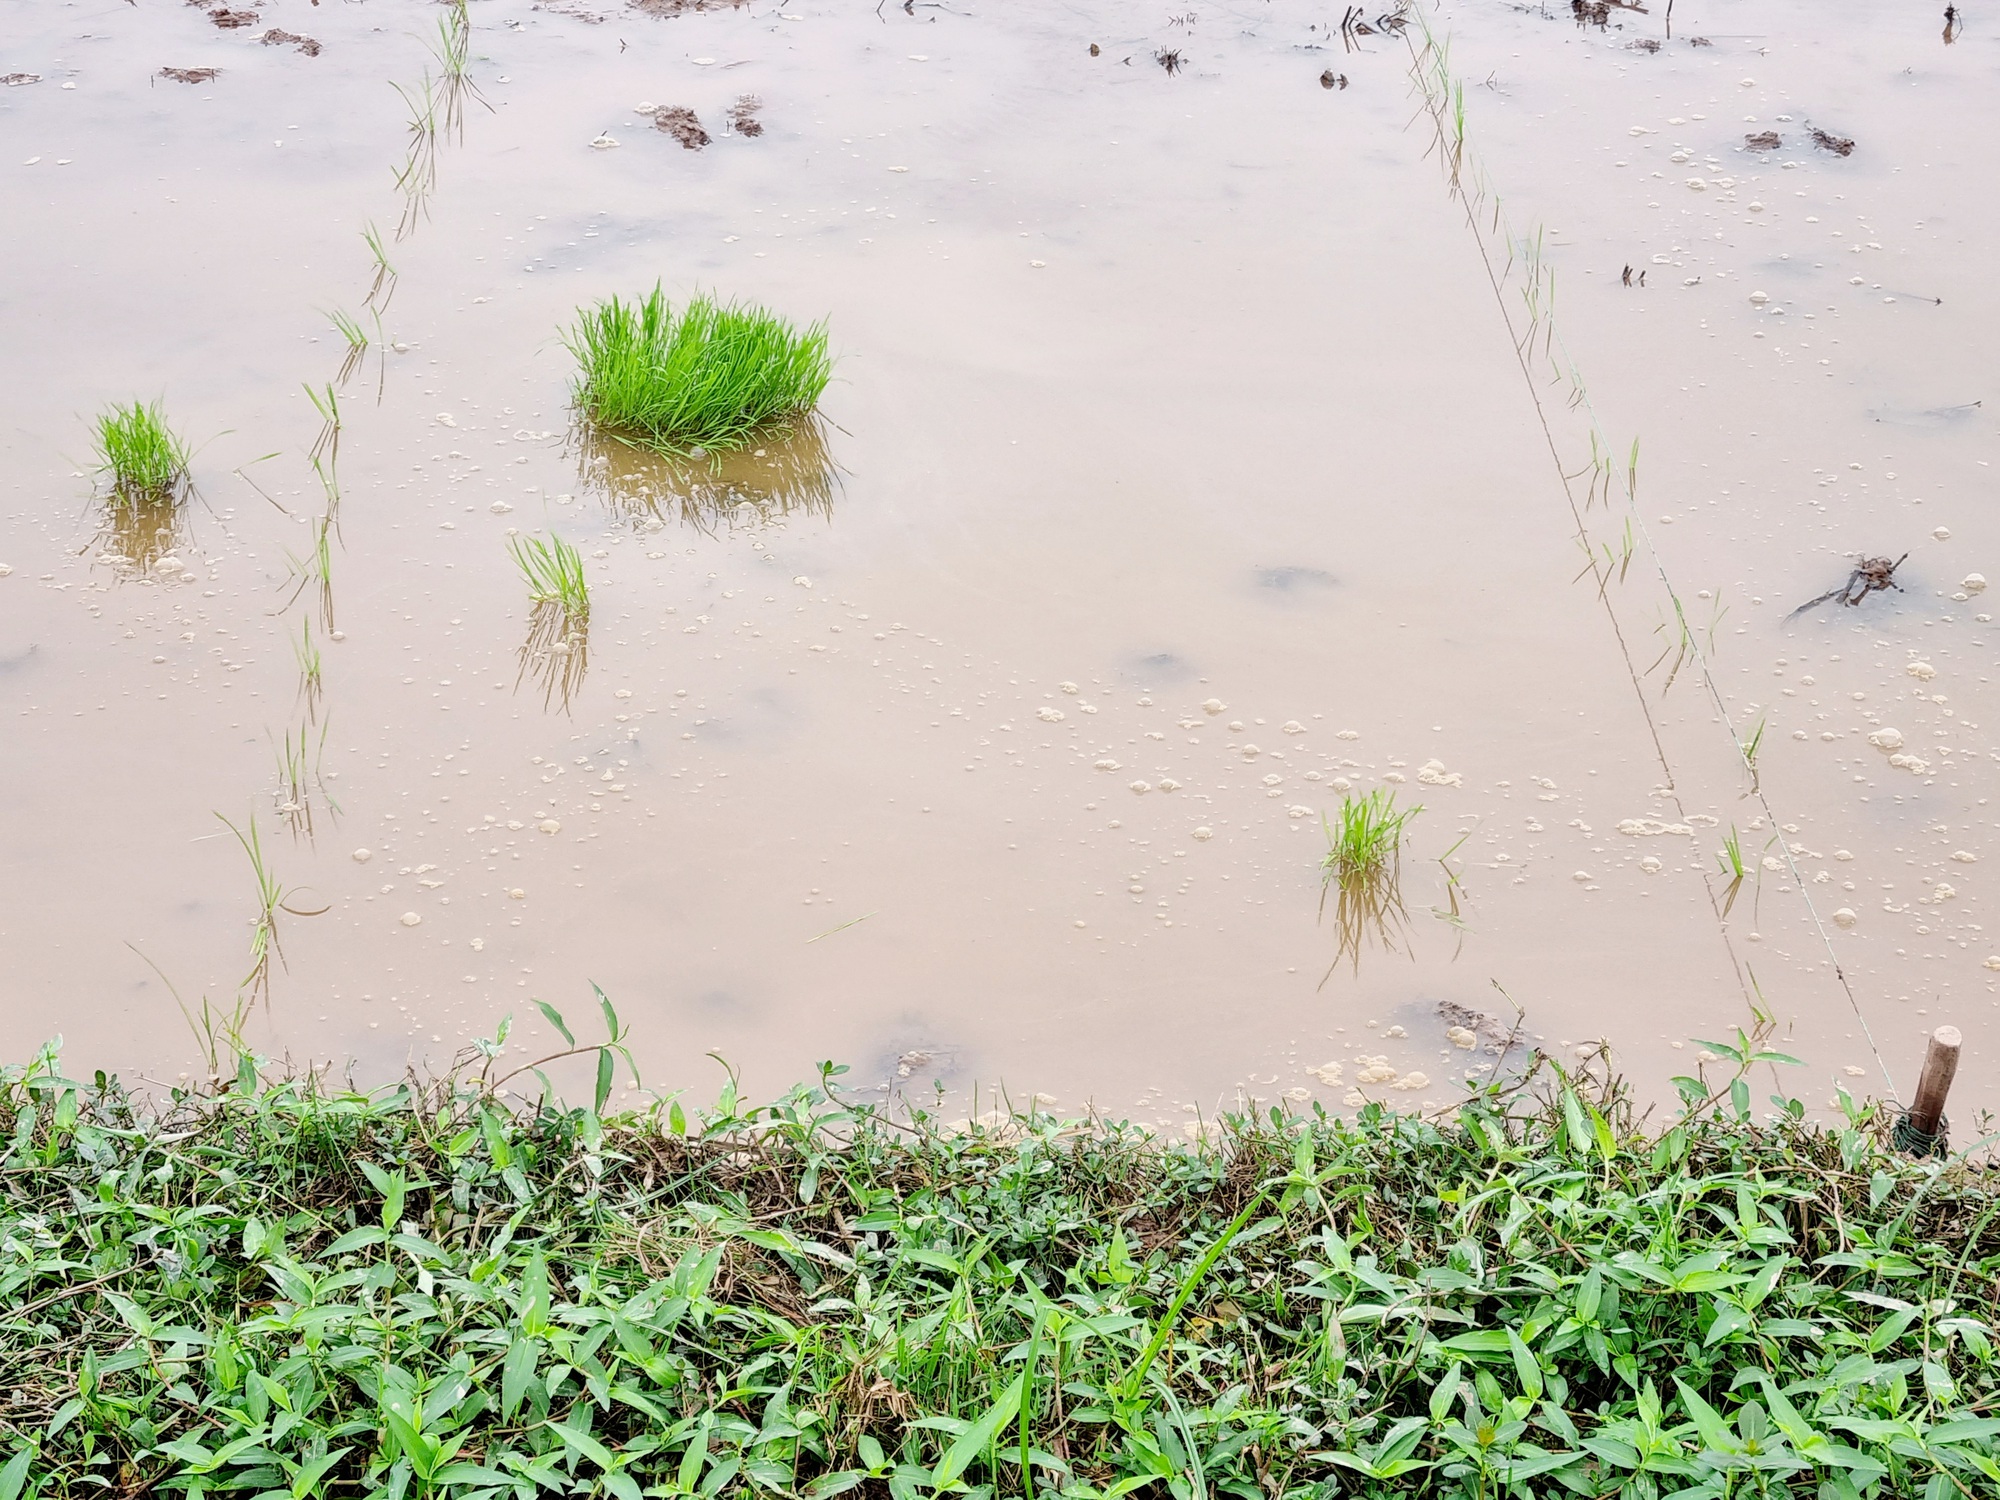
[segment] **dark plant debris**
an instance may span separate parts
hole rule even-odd
[[[1658,40],[1650,38],[1641,38],[1628,43],[1628,50],[1635,50],[1651,54],[1660,52],[1662,43]]]
[[[1768,130],[1746,135],[1745,146],[1749,149],[1759,151],[1777,150],[1782,144],[1782,138],[1778,132]]]
[[[209,18],[220,29],[238,29],[252,26],[261,19],[255,10],[235,10],[219,7],[208,12]]]
[[[1834,135],[1815,125],[1810,130],[1810,136],[1816,146],[1843,157],[1851,155],[1857,145],[1853,139]]]
[[[1642,269],[1635,272],[1635,268],[1628,264],[1622,270],[1621,281],[1624,286],[1630,287],[1634,286],[1641,287],[1645,286],[1646,271]]]
[[[1167,49],[1163,47],[1154,54],[1155,59],[1169,76],[1173,76],[1186,65],[1181,52],[1177,49]]]
[[[666,106],[657,110],[652,117],[656,127],[674,138],[686,149],[698,150],[711,143],[711,137],[703,127],[694,111],[683,106]]]
[[[260,38],[261,43],[268,46],[289,44],[294,45],[300,53],[310,57],[319,55],[322,50],[321,44],[315,39],[277,28],[272,28],[264,33]]]
[[[1955,5],[1947,4],[1944,13],[1944,26],[1942,36],[1945,45],[1953,44],[1963,29],[1962,19]]]
[[[642,13],[657,17],[670,18],[690,13],[742,8],[746,0],[629,0],[630,7]]]
[[[24,72],[14,72],[0,76],[0,84],[10,87],[28,85],[41,81],[41,75]]]
[[[1868,594],[1893,588],[1900,592],[1902,586],[1894,582],[1893,574],[1909,556],[1907,552],[1892,562],[1885,556],[1860,558],[1845,583],[1800,606],[1788,616],[1789,620],[1827,601],[1837,599],[1843,604],[1851,607],[1859,604]]]
[[[1337,74],[1329,68],[1323,71],[1319,78],[1319,82],[1323,89],[1332,90],[1336,89],[1343,90],[1349,87],[1349,80],[1345,74]]]
[[[208,82],[219,76],[220,69],[212,67],[184,68],[163,67],[159,72],[158,77],[185,84],[196,84]]]
[[[729,125],[739,135],[753,138],[763,135],[765,127],[757,116],[763,105],[760,97],[753,94],[743,94],[731,105],[726,116]]]

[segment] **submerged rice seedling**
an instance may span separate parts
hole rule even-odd
[[[699,459],[714,451],[743,447],[760,430],[782,431],[809,418],[832,374],[824,323],[801,330],[762,308],[722,303],[698,293],[676,312],[659,286],[636,303],[614,298],[580,311],[578,324],[563,335],[580,368],[572,396],[583,415],[608,433],[638,446]]]
[[[1322,887],[1320,911],[1323,918],[1328,891],[1334,893],[1338,942],[1335,958],[1321,984],[1345,957],[1358,969],[1360,951],[1371,938],[1392,952],[1407,917],[1400,892],[1400,853],[1407,823],[1424,809],[1420,805],[1398,810],[1393,789],[1379,788],[1362,796],[1344,796],[1337,823],[1323,823],[1329,845],[1322,862]],[[1456,913],[1456,882],[1454,877],[1452,913]]]
[[[110,498],[118,504],[179,504],[190,489],[189,452],[183,440],[166,426],[159,404],[133,403],[112,406],[97,417],[95,435],[99,472],[111,476]]]

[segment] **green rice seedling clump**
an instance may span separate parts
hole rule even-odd
[[[221,1079],[159,1096],[70,1075],[56,1046],[0,1073],[0,1358],[0,1494],[21,1498],[118,1494],[534,1500],[537,1495],[1012,1500],[1331,1500],[1335,1497],[1972,1497],[2000,1485],[2000,1363],[1991,1308],[2000,1258],[2000,1171],[1964,1157],[1914,1162],[1889,1150],[1884,1112],[1844,1099],[1831,1124],[1813,1124],[1795,1099],[1759,1115],[1773,1055],[1740,1033],[1679,1088],[1678,1116],[1645,1129],[1617,1085],[1537,1056],[1438,1115],[1258,1112],[1226,1117],[1178,1146],[1129,1124],[1019,1112],[956,1128],[922,1113],[898,1119],[843,1092],[837,1067],[766,1106],[730,1087],[704,1112],[670,1099],[613,1110],[626,1037],[606,1002],[607,1041],[579,1041],[559,1014],[545,1052],[484,1041],[485,1064],[368,1091],[323,1074],[287,1077],[213,1039]],[[563,1104],[535,1080],[574,1076],[587,1103]]]
[[[1423,810],[1421,806],[1397,810],[1393,790],[1380,788],[1359,797],[1345,796],[1336,821],[1327,827],[1329,845],[1322,867],[1327,882],[1343,884],[1376,881],[1396,874],[1406,824]]]
[[[510,553],[529,588],[531,600],[537,605],[552,604],[559,606],[564,613],[578,619],[587,617],[589,610],[589,591],[581,556],[576,548],[555,536],[546,541],[529,537],[515,537],[509,543]]]
[[[613,298],[580,311],[578,322],[564,337],[580,368],[572,393],[579,411],[601,428],[639,446],[679,455],[741,447],[759,430],[786,430],[812,413],[832,373],[824,323],[802,330],[761,307],[722,303],[698,293],[676,311],[659,286],[637,302]]]
[[[99,472],[110,475],[112,494],[118,501],[129,504],[164,501],[179,502],[188,487],[190,455],[184,441],[167,426],[158,404],[133,403],[112,406],[96,418],[95,437]]]

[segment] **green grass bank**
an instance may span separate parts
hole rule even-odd
[[[1441,1123],[1365,1108],[1354,1121],[1269,1114],[1227,1118],[1202,1143],[1169,1147],[1131,1127],[1034,1115],[969,1130],[893,1120],[843,1099],[836,1070],[769,1106],[724,1093],[698,1116],[672,1101],[609,1115],[609,1050],[592,1107],[503,1102],[486,1069],[365,1093],[324,1077],[262,1078],[247,1060],[229,1085],[150,1101],[107,1078],[69,1080],[56,1050],[0,1073],[0,1496],[584,1496],[1054,1496],[1329,1500],[1332,1496],[1990,1496],[2000,1493],[2000,1380],[1993,1331],[2000,1238],[1995,1176],[1962,1160],[1896,1157],[1874,1106],[1820,1129],[1787,1102],[1753,1116],[1742,1057],[1722,1076],[1686,1081],[1677,1122],[1645,1132],[1616,1092],[1537,1062],[1527,1081],[1479,1095]]]

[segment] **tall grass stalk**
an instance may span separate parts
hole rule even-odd
[[[96,419],[94,436],[99,472],[110,476],[110,498],[123,505],[181,503],[190,488],[189,452],[183,439],[168,427],[158,404],[134,403],[111,406]]]
[[[563,338],[580,365],[572,396],[583,415],[602,429],[633,444],[665,453],[701,457],[708,452],[741,447],[759,430],[784,430],[809,418],[832,374],[825,325],[819,323],[801,331],[779,316],[757,307],[722,303],[699,293],[676,311],[658,285],[647,297],[629,302],[615,297],[579,312],[578,322]]]

